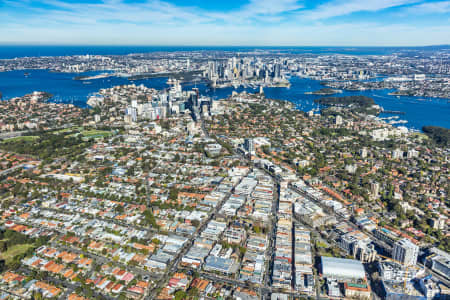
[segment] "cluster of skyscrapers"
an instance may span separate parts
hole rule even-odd
[[[233,57],[228,59],[208,61],[208,69],[204,71],[204,77],[208,79],[212,87],[219,87],[249,85],[273,86],[279,84],[288,84],[282,72],[283,67],[287,64],[287,59],[276,59],[270,62],[263,62],[261,58],[247,57],[240,58],[238,57]]]

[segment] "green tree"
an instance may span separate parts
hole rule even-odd
[[[175,300],[181,300],[186,299],[187,294],[185,294],[187,293],[181,290],[180,290],[176,292],[175,293]]]
[[[179,192],[177,188],[173,187],[171,187],[169,193],[169,199],[174,200],[174,201],[178,199],[178,194]]]

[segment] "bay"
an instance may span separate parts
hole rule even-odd
[[[117,77],[102,78],[86,81],[73,80],[73,78],[80,75],[95,75],[101,72],[71,73],[57,73],[46,70],[28,70],[24,71],[18,71],[0,72],[0,91],[3,95],[3,99],[8,99],[25,95],[34,91],[45,91],[54,95],[51,101],[63,103],[70,103],[82,107],[86,107],[86,102],[89,96],[96,93],[101,89],[126,84],[143,84],[148,87],[159,89],[169,88],[166,77],[137,80],[130,82],[127,78]],[[412,97],[403,96],[399,97],[388,95],[391,90],[376,90],[372,91],[344,91],[341,95],[363,95],[371,97],[386,110],[401,111],[406,114],[399,115],[400,119],[409,121],[405,124],[396,124],[419,130],[426,125],[432,125],[450,128],[450,105],[447,99]],[[307,111],[319,107],[313,101],[321,96],[316,95],[304,94],[322,88],[319,81],[303,78],[291,77],[291,88],[265,88],[264,92],[268,98],[287,100],[293,102],[299,110]],[[236,89],[232,87],[220,89],[210,89],[204,84],[195,85],[191,84],[186,84],[183,89],[199,88],[201,94],[217,99],[226,98],[234,91],[240,92],[245,90],[249,92],[257,92],[259,89],[245,88],[240,87]],[[388,117],[393,115],[382,114],[381,117]]]

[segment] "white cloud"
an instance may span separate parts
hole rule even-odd
[[[273,15],[293,11],[297,10],[303,7],[303,6],[299,4],[297,0],[251,0],[249,4],[245,5],[242,10],[248,14],[263,15]]]
[[[121,0],[108,0],[95,4],[68,3],[61,0],[43,0],[51,9],[32,7],[27,6],[28,0],[7,4],[12,7],[17,7],[18,16],[6,10],[0,10],[0,42],[29,42],[73,44],[142,44],[165,45],[348,45],[418,45],[450,43],[448,34],[450,27],[448,23],[436,27],[380,23],[348,23],[336,22],[332,25],[321,24],[320,20],[359,11],[375,11],[416,2],[415,0],[373,0],[347,1],[335,0],[311,10],[302,9],[301,1],[293,0],[253,0],[236,10],[225,13],[214,13],[194,7],[183,7],[159,0],[149,0],[143,3],[126,3]],[[27,17],[19,17],[21,10],[27,10],[21,15]]]
[[[297,11],[304,6],[297,0],[250,0],[250,2],[237,9],[225,13],[221,12],[205,12],[205,16],[228,23],[250,23],[256,21],[267,23],[272,23],[281,22],[286,20],[286,14],[288,14]]]
[[[58,22],[65,22],[78,23],[78,25],[89,25],[94,23],[109,22],[119,22],[135,24],[137,23],[156,24],[160,23],[170,25],[170,24],[187,22],[192,23],[206,23],[214,20],[200,14],[193,8],[179,7],[164,1],[154,0],[150,0],[143,3],[125,3],[119,0],[105,0],[101,3],[70,3],[58,0],[44,0],[41,2],[56,8],[52,9],[43,9],[35,8],[39,13],[43,14],[50,20]],[[41,14],[38,18],[42,18]]]
[[[428,2],[416,5],[408,8],[408,12],[420,14],[436,14],[449,13],[450,11],[450,1],[442,1],[438,2]]]
[[[450,25],[429,27],[418,27],[400,24],[381,26],[375,23],[350,23],[331,25],[318,25],[292,26],[288,24],[262,27],[241,24],[221,26],[212,24],[207,26],[200,24],[187,24],[181,29],[177,26],[126,24],[98,24],[94,29],[88,26],[80,27],[69,32],[72,26],[53,26],[49,28],[40,26],[30,27],[19,24],[0,28],[0,34],[2,41],[15,42],[23,42],[47,44],[77,44],[158,45],[219,45],[293,46],[412,46],[450,43],[449,37],[446,33],[450,32]]]
[[[82,25],[109,21],[124,22],[137,24],[138,23],[167,24],[165,25],[176,24],[184,25],[187,21],[189,24],[210,23],[219,21],[227,23],[247,23],[262,19],[266,22],[279,22],[283,20],[281,14],[297,10],[302,7],[297,0],[252,0],[238,9],[227,13],[206,11],[196,7],[177,6],[166,1],[158,0],[148,0],[142,3],[126,3],[120,0],[104,0],[100,3],[71,3],[59,0],[42,0],[41,2],[55,8],[51,9],[33,8],[27,8],[36,12],[40,20],[44,14],[49,20],[61,22],[66,22],[79,23]],[[20,2],[12,3],[17,6],[27,7],[26,3]]]
[[[312,10],[300,13],[300,16],[306,19],[311,20],[321,20],[330,18],[340,16],[348,15],[357,12],[374,12],[389,8],[415,3],[419,2],[419,0],[336,0],[318,6],[318,7]]]

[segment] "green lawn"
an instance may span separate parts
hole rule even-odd
[[[5,263],[7,264],[11,262],[15,256],[21,254],[25,253],[28,249],[34,247],[34,245],[32,244],[18,244],[20,245],[16,245],[9,247],[7,251],[2,253],[0,253],[0,257],[1,259],[5,259]]]
[[[68,132],[74,131],[78,131],[83,130],[83,127],[72,127],[68,128],[55,131],[52,133],[58,134]]]
[[[316,241],[316,244],[318,247],[327,248],[330,246],[322,242],[318,241]]]
[[[428,140],[429,138],[427,135],[421,132],[416,132],[412,133],[413,136],[417,136],[423,139],[424,139]]]
[[[94,138],[107,137],[113,135],[113,133],[112,131],[94,130],[82,130],[82,131],[68,135],[64,138],[68,138],[77,136],[81,134],[82,137],[85,138],[89,139],[90,138]]]
[[[10,138],[3,140],[3,143],[10,142],[14,142],[23,141],[28,142],[33,141],[39,138],[39,136],[20,136],[16,137]]]
[[[93,130],[85,130],[80,133],[85,137],[103,137],[112,135],[112,133],[111,131]]]

